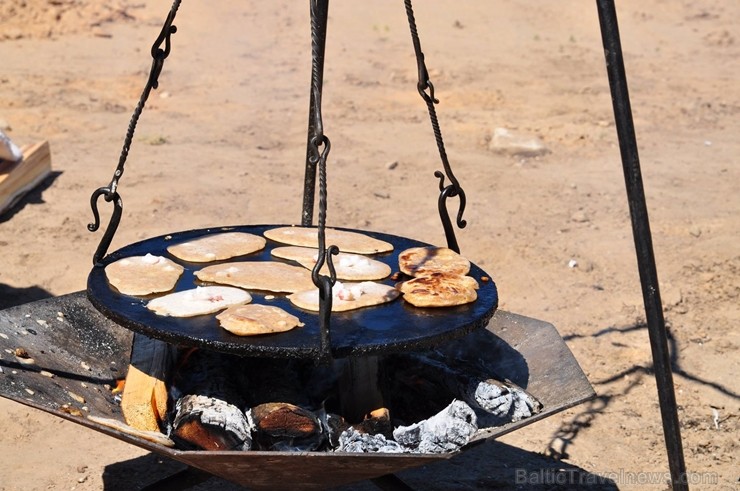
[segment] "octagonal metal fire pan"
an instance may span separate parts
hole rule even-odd
[[[253,451],[239,452],[183,451],[165,447],[91,421],[86,414],[123,421],[119,406],[114,400],[110,387],[126,375],[133,333],[106,318],[89,303],[84,291],[39,301],[0,311],[0,396],[52,414],[252,489],[320,489],[368,479],[452,458],[458,453],[438,455],[396,454],[368,454],[309,452],[302,453]],[[525,388],[543,403],[544,410],[534,417],[499,427],[478,430],[471,443],[500,436],[590,399],[596,394],[572,354],[552,324],[514,314],[498,311],[486,328],[470,335],[480,337],[469,342],[501,374]],[[33,361],[15,355],[16,349],[23,349]],[[77,447],[85,447],[82,440]]]

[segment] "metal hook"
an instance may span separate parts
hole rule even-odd
[[[464,229],[468,222],[462,219],[466,203],[465,194],[461,187],[457,187],[453,184],[446,186],[444,184],[445,177],[443,173],[436,170],[434,175],[440,179],[439,187],[441,192],[438,201],[438,209],[449,248],[460,254],[459,246],[456,239],[455,233],[447,208],[446,200],[450,197],[459,196],[460,204],[456,219],[457,226]]]
[[[423,79],[426,81],[420,81],[417,85],[418,90],[422,98],[429,104],[438,104],[439,100],[435,98],[434,93],[434,87],[431,81],[427,79]],[[429,93],[425,92],[429,88]]]
[[[94,222],[87,225],[89,231],[94,232],[98,230],[100,226],[100,216],[98,208],[98,201],[101,195],[108,202],[113,202],[114,209],[110,219],[109,224],[93,256],[93,264],[98,264],[100,260],[104,257],[119,225],[122,213],[122,200],[119,194],[108,187],[100,187],[92,193],[90,201],[94,219]]]
[[[329,277],[332,287],[336,282],[336,271],[331,256],[339,254],[339,249],[336,245],[331,245],[324,251],[320,250],[318,259],[312,270],[312,280],[317,287],[321,287],[321,279],[326,276],[320,275],[320,271],[326,263],[330,273]]]

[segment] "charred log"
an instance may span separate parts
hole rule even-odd
[[[171,393],[172,399],[176,401],[170,436],[185,448],[198,448],[208,450],[248,450],[251,446],[251,435],[249,423],[243,411],[245,399],[246,384],[239,366],[239,358],[202,350],[192,350],[184,353],[180,360]]]
[[[220,399],[206,396],[188,394],[184,396],[177,401],[171,436],[178,441],[185,442],[191,446],[206,450],[249,450],[252,444],[250,428],[246,417],[242,410],[236,406]]]
[[[266,403],[251,408],[248,412],[248,417],[252,422],[254,443],[256,448],[262,450],[293,451],[310,451],[318,449],[326,440],[326,435],[319,419],[313,412],[298,406],[287,403]]]

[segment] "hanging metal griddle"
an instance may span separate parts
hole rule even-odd
[[[259,292],[254,293],[256,303],[268,303],[295,313],[307,326],[284,333],[246,338],[233,335],[220,329],[213,315],[184,319],[159,316],[147,310],[144,303],[148,300],[119,294],[106,280],[105,266],[124,257],[148,254],[167,256],[166,246],[223,230],[218,228],[178,232],[129,245],[107,256],[107,251],[121,219],[122,201],[118,188],[137,123],[152,89],[156,89],[164,61],[170,53],[171,37],[176,31],[173,22],[181,0],[176,0],[151,51],[153,62],[149,78],[130,122],[119,161],[110,184],[92,193],[91,202],[95,221],[87,227],[94,232],[101,225],[96,201],[101,197],[114,204],[114,209],[107,229],[93,257],[94,266],[88,281],[88,298],[103,314],[130,329],[174,344],[195,346],[242,355],[322,359],[387,353],[429,347],[457,338],[486,325],[493,315],[498,304],[496,286],[485,272],[473,264],[470,273],[479,283],[478,298],[471,304],[445,308],[417,308],[400,301],[343,313],[331,313],[332,288],[336,281],[332,259],[338,248],[325,242],[327,200],[326,163],[331,147],[330,139],[324,134],[321,109],[328,0],[311,0],[312,68],[302,226],[312,226],[316,174],[319,178],[318,259],[311,278],[319,291],[320,309],[318,314],[297,310],[282,294],[267,302]],[[439,180],[439,212],[449,249],[460,252],[446,203],[449,198],[458,197],[460,201],[456,221],[457,227],[464,228],[465,193],[453,173],[445,149],[434,105],[438,102],[426,68],[410,0],[405,0],[405,6],[417,61],[419,78],[417,88],[427,107],[444,171],[433,173]],[[360,232],[390,242],[394,247],[393,252],[375,257],[397,270],[399,253],[408,248],[429,245],[407,238],[374,232]],[[173,258],[187,269],[175,288],[176,292],[194,287],[193,271],[199,267]],[[274,260],[269,253],[276,243],[269,241],[267,248],[255,254],[230,260]],[[278,225],[233,226],[227,229],[259,234]],[[330,272],[329,277],[318,273],[326,263]]]
[[[280,358],[319,358],[321,353],[319,317],[316,313],[300,310],[293,306],[285,295],[251,291],[253,302],[272,305],[291,311],[301,319],[305,326],[282,334],[251,337],[236,336],[220,328],[213,314],[188,318],[165,317],[155,314],[146,308],[147,299],[122,295],[109,285],[104,270],[107,265],[124,257],[142,255],[148,253],[168,257],[167,246],[225,230],[260,235],[274,225],[259,225],[188,231],[150,239],[127,246],[109,255],[95,265],[88,279],[88,295],[91,303],[107,317],[123,326],[151,337],[175,344],[195,346],[217,351],[249,356],[264,356]],[[479,281],[478,299],[473,303],[444,309],[417,308],[399,299],[388,304],[332,314],[331,337],[331,353],[332,357],[358,356],[420,349],[454,339],[486,325],[497,307],[497,291],[492,281],[480,281],[487,274],[473,264],[470,274]],[[406,248],[426,245],[420,242],[386,234],[362,232],[368,235],[394,244],[394,251],[372,257],[397,269],[399,253]],[[182,262],[185,270],[174,291],[186,290],[194,286],[194,271],[202,268],[201,264]],[[258,252],[226,261],[274,261],[270,251],[279,244],[269,240],[266,248]],[[383,282],[392,285],[395,281],[389,278]]]

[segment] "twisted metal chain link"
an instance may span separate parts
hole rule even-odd
[[[114,208],[109,224],[93,256],[93,263],[97,264],[105,255],[119,225],[122,213],[122,199],[117,190],[132,143],[136,127],[152,89],[158,89],[158,79],[163,67],[165,59],[169,56],[171,49],[171,35],[177,31],[176,26],[172,25],[182,0],[175,0],[172,5],[161,31],[151,48],[152,64],[147,82],[129,123],[118,163],[111,180],[108,186],[100,187],[92,193],[90,201],[94,222],[87,225],[88,231],[95,232],[100,228],[100,216],[97,203],[101,196],[108,202],[113,202]]]
[[[468,223],[462,218],[466,204],[465,192],[460,185],[453,172],[446,152],[436,112],[435,105],[440,101],[434,97],[434,87],[430,79],[422,51],[411,0],[404,0],[408,20],[418,68],[418,78],[417,89],[427,106],[434,135],[445,173],[436,170],[434,174],[439,180],[440,195],[438,201],[438,207],[446,238],[450,249],[460,252],[453,227],[447,209],[446,200],[451,197],[459,197],[460,203],[456,219],[457,227],[464,228]],[[449,178],[450,184],[445,187],[445,177]]]
[[[328,0],[310,0],[312,55],[312,94],[314,119],[313,124],[313,135],[310,140],[309,150],[311,163],[318,165],[319,185],[318,248],[318,256],[316,264],[312,271],[312,280],[319,290],[319,320],[321,353],[319,361],[327,363],[331,358],[330,320],[333,296],[332,288],[336,281],[336,274],[332,259],[332,255],[338,254],[339,250],[335,245],[326,246],[325,230],[326,226],[327,198],[326,161],[331,148],[330,140],[323,132],[323,124],[321,108],[322,102],[322,76],[323,64],[321,59],[326,39],[326,24],[328,5]],[[325,263],[329,270],[329,276],[319,274]]]

